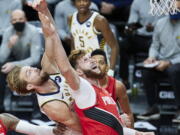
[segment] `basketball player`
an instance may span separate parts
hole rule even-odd
[[[21,120],[14,116],[8,113],[3,113],[1,114],[0,115],[0,135],[6,135],[7,131],[11,130],[20,133],[32,135],[57,135],[61,133],[63,133],[53,127],[47,126],[39,126],[31,124],[25,121]]]
[[[70,26],[70,30],[73,37],[74,43],[74,49],[81,49],[86,50],[90,52],[94,50],[99,48],[104,49],[105,41],[109,45],[111,49],[110,68],[109,72],[112,76],[114,73],[113,69],[115,68],[116,60],[117,57],[119,52],[118,49],[118,43],[113,34],[109,26],[108,22],[103,16],[96,12],[91,11],[89,7],[91,2],[91,0],[75,0],[75,4],[77,8],[78,12],[76,12],[71,16],[68,19],[69,24]]]
[[[96,79],[92,79],[92,78],[85,75],[83,70],[80,69],[79,66],[89,69],[95,73],[100,71],[94,61],[86,56],[82,55],[81,59],[77,61],[81,63],[81,66],[78,62],[78,69],[74,70],[70,64],[63,48],[57,32],[53,24],[52,18],[49,14],[45,0],[36,0],[32,5],[35,9],[39,11],[40,19],[45,26],[43,26],[43,32],[45,33],[46,41],[46,52],[49,57],[53,55],[52,60],[56,61],[59,69],[64,76],[66,80],[69,85],[73,90],[71,91],[75,99],[76,107],[76,112],[80,115],[82,129],[84,135],[90,135],[88,134],[99,135],[116,135],[120,134],[123,135],[123,131],[125,135],[153,135],[153,133],[145,133],[136,131],[132,129],[122,127],[120,118],[118,113],[116,104],[109,95],[108,92],[101,89],[96,86]],[[52,82],[50,80],[46,81],[42,81],[42,75],[45,75],[42,70],[41,72],[37,69],[29,67],[25,67],[20,69],[20,74],[16,75],[11,72],[11,80],[19,78],[22,83],[17,85],[12,80],[12,83],[9,81],[11,87],[16,90],[20,87],[21,89],[23,85],[26,89],[26,91],[31,91],[35,90],[42,93],[44,88],[48,92],[47,87],[52,86]],[[92,105],[97,106],[108,111],[104,111],[98,110],[95,114],[91,115],[91,112],[87,112],[85,108],[89,106],[89,109],[93,109]],[[101,116],[99,118],[100,122],[89,118],[82,114],[86,111],[87,115],[95,116],[99,115],[99,111]],[[50,112],[55,111],[52,106],[58,104],[54,103],[56,104],[51,105],[52,108],[45,110]],[[79,77],[78,74],[82,76],[89,81],[84,80],[84,79]],[[47,49],[53,52],[54,53],[48,53]],[[91,86],[88,81],[95,85]],[[53,92],[57,94],[57,90]],[[96,97],[97,95],[97,103],[96,105]],[[59,112],[58,111],[59,115],[63,112]],[[103,97],[105,102],[102,101]],[[35,80],[29,80],[33,78]],[[113,112],[114,116],[111,114]],[[70,56],[73,58],[73,55]],[[54,89],[54,87],[51,88]],[[82,52],[84,51],[79,51]],[[88,74],[91,75],[93,74]],[[61,92],[61,88],[60,89]],[[84,108],[84,112],[83,111]]]
[[[75,72],[71,67],[71,65],[64,75],[73,91],[72,90],[72,94],[75,100],[75,109],[80,119],[80,120],[82,127],[82,131],[84,135],[123,135],[153,135],[155,134],[151,132],[143,133],[145,132],[140,132],[123,126],[123,122],[118,112],[116,104],[108,92],[104,89],[99,87],[98,80],[99,75],[100,71],[94,60],[89,57],[89,55],[87,55],[85,51],[81,50],[74,50],[69,57],[69,59],[71,63],[75,69]],[[58,64],[61,71],[61,68],[70,66],[68,60],[66,64],[60,67],[60,63]],[[57,54],[61,54],[64,52],[60,52]],[[64,58],[63,57],[59,55],[58,57]],[[55,48],[59,51],[60,49]],[[63,61],[64,60],[60,60],[59,62]]]
[[[36,92],[38,100],[39,105],[42,112],[46,114],[50,119],[56,121],[54,122],[62,123],[68,127],[69,128],[71,128],[65,132],[65,134],[71,135],[72,134],[80,134],[75,132],[77,131],[81,131],[81,127],[80,126],[79,121],[74,111],[71,110],[71,108],[73,101],[69,92],[69,86],[65,83],[65,79],[59,73],[58,75],[59,71],[56,67],[56,63],[52,57],[53,52],[51,48],[47,48],[47,46],[49,46],[54,43],[57,33],[54,32],[54,26],[52,26],[46,21],[46,17],[41,13],[39,13],[39,17],[42,23],[42,27],[45,38],[46,43],[45,52],[42,59],[42,70],[35,68],[27,66],[14,68],[8,75],[7,78],[8,83],[11,89],[15,91],[20,94],[26,94],[34,92]],[[44,0],[42,1],[46,8],[43,13],[51,18],[51,16],[48,9],[45,1]],[[32,3],[29,3],[30,6],[33,6]],[[74,132],[70,130],[70,129],[75,130]],[[49,79],[49,74],[51,74],[50,78]],[[33,4],[37,2],[35,0]]]
[[[127,113],[128,117],[125,121],[127,127],[133,128],[134,121],[132,112],[130,108],[128,97],[126,93],[126,89],[123,83],[110,76],[107,75],[107,72],[109,67],[107,63],[107,59],[106,55],[104,51],[100,49],[96,49],[91,53],[91,57],[96,60],[97,64],[101,71],[100,76],[102,77],[99,79],[99,83],[101,87],[106,89],[111,95],[114,100],[115,101],[119,104],[124,114],[121,116],[126,116]],[[130,122],[129,120],[130,118]]]

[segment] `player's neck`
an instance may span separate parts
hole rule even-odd
[[[48,81],[44,83],[40,86],[37,88],[37,92],[42,94],[56,92],[58,88],[56,84],[51,80],[49,79]]]
[[[106,74],[105,76],[100,79],[99,78],[99,83],[102,88],[106,88],[108,84],[108,76]]]
[[[91,78],[84,76],[82,76],[83,78],[87,80],[87,81],[93,85],[99,86],[99,84],[98,79]]]
[[[78,13],[78,18],[79,22],[83,22],[89,18],[92,14],[91,10],[89,10],[85,13]]]

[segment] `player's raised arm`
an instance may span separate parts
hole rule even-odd
[[[53,36],[50,37],[52,42],[53,42],[52,44],[46,43],[46,47],[44,48],[52,50],[53,48],[53,56],[57,64],[60,71],[66,79],[68,83],[73,90],[77,90],[79,87],[79,77],[76,73],[75,71],[70,64],[65,52],[65,51],[59,38],[57,30],[55,28],[54,21],[47,7],[47,4],[45,0],[34,0],[33,3],[29,3],[29,6],[32,6],[35,10],[39,12],[41,23],[47,25],[44,23],[48,23],[51,27],[48,28],[54,31]],[[45,38],[47,38],[46,35]]]

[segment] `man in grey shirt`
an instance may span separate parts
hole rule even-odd
[[[143,75],[143,80],[144,86],[147,96],[148,103],[151,108],[139,118],[146,118],[156,113],[158,113],[155,108],[155,104],[157,103],[157,99],[156,95],[157,92],[155,88],[155,85],[158,79],[164,77],[168,77],[169,80],[172,85],[173,89],[175,93],[175,100],[177,104],[178,109],[177,110],[177,116],[174,120],[175,122],[179,122],[180,124],[180,12],[178,12],[178,14],[167,16],[161,19],[157,22],[153,36],[153,41],[150,48],[149,52],[149,56],[145,61],[146,64],[151,64],[155,62],[159,63],[158,64],[155,68],[146,70],[144,70]]]
[[[21,9],[22,7],[21,0],[0,0],[0,21],[1,19],[0,24],[0,39],[1,37],[2,39],[2,35],[4,31],[10,24],[10,16],[12,11],[16,9]],[[1,39],[0,40],[1,42]]]
[[[59,2],[56,7],[55,10],[55,21],[58,31],[58,32],[63,43],[67,54],[70,54],[70,45],[71,40],[70,33],[67,21],[68,17],[69,16],[73,14],[73,13],[77,11],[77,8],[75,7],[74,0],[66,0]],[[98,10],[97,6],[93,3],[91,1],[90,9],[97,11],[98,11]]]
[[[3,39],[2,43],[0,47],[0,65],[1,69],[0,76],[0,93],[1,91],[0,96],[4,96],[5,84],[5,78],[6,74],[12,70],[16,65],[24,66],[25,65],[36,66],[39,62],[41,54],[41,40],[39,32],[36,27],[26,22],[26,19],[25,14],[22,10],[18,9],[12,12],[11,17],[11,23],[12,25],[7,28],[3,35]],[[1,102],[3,102],[3,97],[1,97]]]

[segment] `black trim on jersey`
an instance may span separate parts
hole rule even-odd
[[[116,118],[112,115],[107,112],[104,111],[96,108],[94,107],[83,111],[86,117],[90,118],[91,119],[95,120],[108,126],[112,128],[117,131],[117,132],[119,135],[123,135],[123,128],[122,126]]]
[[[56,75],[60,75],[60,73],[52,73],[54,74],[49,74],[49,76]]]
[[[57,88],[58,88],[56,92],[44,93],[39,93],[37,92],[38,95],[44,96],[48,96],[56,94],[60,92],[60,87],[57,83],[56,81],[51,78],[48,79],[50,79],[56,84]]]
[[[90,16],[85,20],[86,21],[80,22],[78,18],[78,13],[76,14],[76,18],[79,24],[81,24],[81,25],[90,19],[94,13],[95,12],[90,12],[92,13],[91,16]]]

